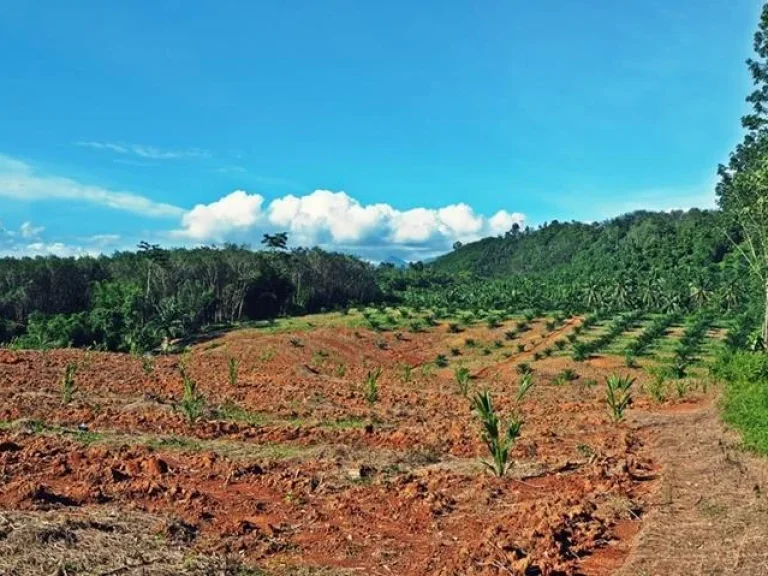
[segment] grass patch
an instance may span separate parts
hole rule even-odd
[[[366,427],[367,421],[361,418],[341,418],[343,419],[331,420],[323,420],[317,425],[322,428],[333,429],[358,429]]]
[[[761,454],[768,454],[768,355],[760,353],[737,352],[720,355],[713,369],[713,374],[725,383],[722,404],[723,420],[741,433],[744,445],[748,449]]]

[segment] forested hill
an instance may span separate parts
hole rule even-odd
[[[503,237],[491,237],[463,246],[437,259],[430,266],[437,271],[455,274],[465,272],[488,278],[497,278],[518,275],[548,275],[554,273],[566,273],[570,276],[614,276],[617,272],[626,271],[636,274],[645,270],[660,273],[678,273],[685,269],[702,271],[710,266],[720,264],[732,249],[732,245],[725,235],[719,212],[693,209],[686,212],[634,212],[600,223],[561,222],[553,221],[536,229],[512,230]]]

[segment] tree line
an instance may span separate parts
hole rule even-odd
[[[143,350],[154,347],[164,340],[188,336],[207,326],[337,309],[355,303],[375,303],[382,299],[373,266],[354,257],[324,251],[318,248],[285,250],[285,238],[277,234],[264,243],[270,250],[254,251],[244,246],[163,249],[156,245],[141,243],[136,251],[118,252],[111,256],[68,258],[48,257],[0,259],[0,341],[19,340],[17,344],[29,347],[90,346],[117,351]]]

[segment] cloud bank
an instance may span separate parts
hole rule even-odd
[[[303,196],[288,195],[271,201],[267,204],[262,196],[237,190],[210,204],[199,204],[182,216],[182,227],[172,231],[170,236],[199,243],[243,240],[247,238],[257,239],[260,232],[279,230],[289,232],[292,245],[317,245],[360,253],[372,258],[376,252],[385,255],[427,257],[449,250],[455,241],[468,242],[485,236],[501,234],[510,229],[514,223],[523,223],[524,214],[499,211],[489,218],[477,213],[467,204],[461,203],[438,208],[418,208],[399,210],[386,203],[364,205],[344,192],[318,190]]]
[[[264,232],[288,231],[291,246],[316,246],[353,253],[374,261],[393,257],[406,260],[426,259],[450,250],[455,241],[470,242],[486,236],[501,234],[525,219],[524,214],[500,210],[489,217],[477,213],[465,202],[437,208],[418,207],[402,210],[386,203],[364,204],[342,191],[316,190],[305,195],[287,195],[267,201],[261,194],[236,190],[210,203],[197,205],[189,209],[156,201],[136,193],[87,184],[63,176],[43,174],[25,162],[0,154],[0,198],[30,202],[57,200],[91,204],[148,218],[176,220],[177,226],[155,227],[152,238],[120,239],[109,229],[94,237],[77,239],[78,246],[71,246],[58,241],[42,241],[41,236],[45,227],[25,222],[15,231],[2,230],[0,253],[19,255],[49,254],[72,255],[104,252],[109,248],[133,246],[140,239],[152,240],[167,245],[190,245],[226,242],[248,243],[257,247]]]

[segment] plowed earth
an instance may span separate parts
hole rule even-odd
[[[441,325],[425,333],[397,335],[336,327],[285,335],[245,329],[196,346],[184,362],[206,400],[207,411],[197,422],[187,422],[178,408],[182,387],[178,357],[158,357],[150,374],[140,359],[126,355],[77,351],[0,352],[0,509],[25,512],[108,509],[181,520],[184,545],[200,553],[236,554],[269,573],[311,567],[371,574],[455,575],[464,574],[609,574],[620,566],[629,552],[660,471],[648,446],[652,426],[639,431],[610,420],[604,401],[604,377],[612,373],[631,374],[639,380],[633,411],[684,410],[702,401],[702,394],[692,393],[670,405],[653,405],[640,391],[645,371],[625,368],[621,358],[597,357],[577,364],[561,353],[534,362],[532,355],[564,337],[579,320],[575,318],[549,334],[540,320],[515,340],[505,341],[504,330],[475,327],[454,335]],[[476,417],[459,390],[452,371],[460,364],[471,370],[474,390],[489,388],[504,419],[515,410],[525,419],[522,435],[512,450],[513,464],[507,477],[495,478],[482,468],[486,452]],[[518,363],[531,362],[536,383],[530,395],[516,405]],[[380,399],[371,407],[366,403],[362,388],[366,373],[381,366]],[[62,406],[60,386],[66,364],[78,363],[74,400]],[[559,384],[554,379],[565,367],[576,371],[578,379]],[[236,386],[228,382],[228,359],[239,362]],[[449,368],[434,368],[436,354],[449,356]]]

